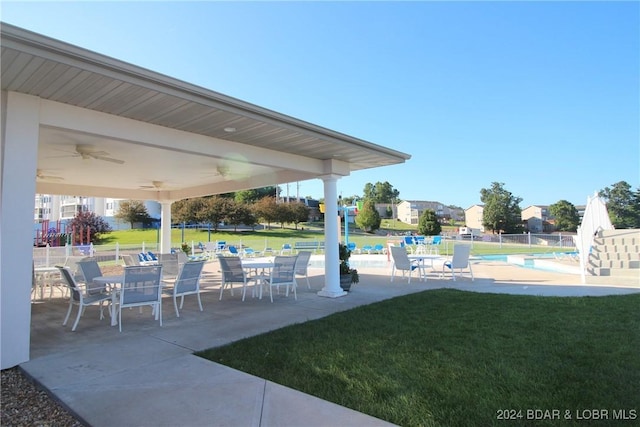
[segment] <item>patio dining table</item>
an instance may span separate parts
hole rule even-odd
[[[107,276],[99,276],[94,278],[93,281],[94,283],[108,286],[110,288],[111,296],[111,306],[110,310],[111,314],[111,326],[117,326],[117,321],[115,307],[118,301],[117,300],[118,295],[117,288],[124,280],[124,275],[109,275]]]
[[[54,266],[42,266],[38,267],[34,267],[35,285],[35,292],[40,294],[40,299],[44,299],[44,293],[46,285],[52,281],[60,279],[60,272],[58,268]],[[53,289],[52,287],[50,291],[50,296],[52,295]]]
[[[273,258],[253,258],[249,259],[242,259],[241,261],[243,269],[249,274],[253,273],[249,278],[255,280],[255,285],[252,290],[252,297],[256,297],[256,286],[260,286],[260,290],[259,297],[262,298],[262,282],[270,273],[270,271],[274,266]]]
[[[416,254],[409,254],[408,257],[411,260],[415,260],[422,264],[423,267],[426,267],[426,262],[429,261],[429,266],[433,272],[434,270],[434,261],[439,260],[443,261],[446,259],[445,258],[439,255]]]

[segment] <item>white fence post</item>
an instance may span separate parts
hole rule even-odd
[[[115,253],[115,261],[116,265],[118,264],[119,256],[119,244],[120,243],[116,242]]]
[[[47,243],[45,249],[45,266],[49,268],[49,264],[50,260],[49,261],[50,255],[50,247],[49,243]]]
[[[528,238],[528,245],[530,249],[531,247],[531,232],[529,232],[531,231],[527,232]]]

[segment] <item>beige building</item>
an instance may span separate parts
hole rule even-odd
[[[465,223],[466,227],[475,230],[479,230],[480,232],[484,232],[484,227],[482,223],[483,219],[483,215],[484,205],[477,205],[473,205],[465,210]]]
[[[534,233],[549,232],[554,231],[553,216],[552,218],[549,212],[549,206],[545,205],[532,205],[522,210],[521,215],[522,221],[524,222],[526,227],[529,232]]]
[[[461,210],[453,209],[436,201],[426,201],[408,200],[402,202],[397,205],[397,218],[401,221],[408,224],[417,225],[420,217],[425,210],[429,209],[434,211],[441,222],[451,219],[458,221],[463,220],[463,214]]]

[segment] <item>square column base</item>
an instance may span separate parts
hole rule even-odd
[[[345,296],[349,293],[341,289],[338,291],[330,291],[324,289],[316,293],[318,296],[332,298],[336,298],[340,297]]]

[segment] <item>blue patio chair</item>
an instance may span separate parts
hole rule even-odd
[[[429,247],[429,254],[434,254],[439,255],[439,246],[441,245],[442,237],[440,236],[434,236]]]
[[[386,253],[384,246],[381,244],[376,244],[375,246],[374,244],[373,250],[375,253],[382,254]]]
[[[291,244],[287,243],[284,243],[280,252],[281,255],[287,254],[285,253],[291,254],[293,253],[293,249]]]

